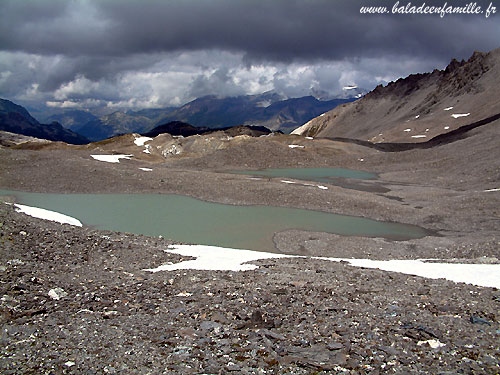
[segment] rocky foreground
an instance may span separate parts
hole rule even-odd
[[[15,212],[12,206],[2,203],[0,207],[0,261],[2,329],[0,370],[4,374],[43,373],[120,374],[227,374],[300,374],[325,373],[375,374],[379,373],[494,374],[500,372],[500,291],[442,280],[433,280],[374,270],[354,268],[345,264],[308,259],[277,259],[257,261],[258,270],[241,272],[183,271],[150,273],[142,270],[181,260],[181,256],[163,253],[171,243],[163,239],[73,227],[40,220]]]
[[[500,290],[354,267],[347,264],[303,258],[257,260],[257,270],[239,272],[182,270],[152,273],[143,270],[181,261],[181,256],[164,252],[172,242],[164,239],[78,228],[44,221],[21,214],[0,200],[0,232],[1,324],[0,369],[1,374],[115,373],[128,374],[313,374],[317,373],[378,374],[500,374]],[[140,146],[133,135],[81,147],[29,142],[24,145],[9,138],[0,143],[0,189],[66,193],[148,193],[181,194],[219,203],[246,205],[259,204],[302,208],[414,224],[429,230],[429,237],[408,241],[342,236],[293,230],[275,234],[276,252],[313,256],[383,259],[437,258],[460,262],[499,261],[499,167],[498,142],[500,119],[465,133],[443,145],[389,153],[357,144],[279,135],[261,138],[213,136],[178,139],[162,135]],[[279,178],[252,180],[247,176],[231,174],[231,170],[271,167],[344,167],[375,172],[380,178],[368,181],[340,180],[325,184],[325,190],[299,182],[285,183]],[[129,154],[131,159],[109,164],[93,159],[93,154]]]

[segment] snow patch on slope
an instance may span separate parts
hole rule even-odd
[[[451,116],[456,119],[456,118],[465,117],[469,116],[470,114],[471,113],[467,113],[465,114],[452,114]]]
[[[309,121],[303,125],[297,128],[290,133],[292,135],[301,135],[307,131],[307,130],[310,126],[313,120],[311,120]]]
[[[425,260],[380,260],[313,257],[317,259],[338,262],[346,262],[353,266],[358,267],[378,269],[383,271],[394,272],[434,279],[444,278],[451,281],[471,284],[479,286],[500,288],[500,264],[467,264],[426,262]],[[164,265],[151,269],[144,270],[151,272],[185,270],[189,269],[194,270],[246,271],[258,268],[258,266],[244,263],[262,259],[285,258],[291,257],[298,258],[307,258],[307,257],[246,250],[225,248],[201,245],[175,245],[164,252],[195,258],[197,259]]]
[[[144,146],[146,142],[153,140],[153,138],[142,136],[143,137],[139,137],[135,138],[134,143],[138,146]]]
[[[250,264],[242,264],[248,262],[263,259],[279,258],[290,257],[285,255],[247,250],[235,249],[201,245],[176,245],[170,250],[164,251],[168,253],[178,254],[183,256],[196,257],[196,260],[189,260],[174,264],[166,264],[153,269],[146,269],[145,271],[155,272],[164,271],[182,270],[186,269],[199,270],[241,271],[255,270],[258,266]]]
[[[434,279],[444,278],[451,281],[460,282],[486,287],[493,287],[498,288],[500,285],[500,264],[466,264],[425,262],[425,260],[381,260],[359,259],[342,259],[355,267],[371,268]],[[322,258],[320,259],[335,260],[331,258]]]
[[[112,163],[119,163],[120,159],[125,159],[130,160],[130,158],[134,155],[130,155],[120,154],[118,155],[91,155],[91,157],[95,159],[95,160]]]
[[[16,211],[37,218],[57,222],[63,224],[67,224],[75,226],[82,227],[82,223],[78,220],[74,218],[57,212],[35,207],[28,206],[19,204],[14,204]]]

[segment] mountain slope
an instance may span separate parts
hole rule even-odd
[[[117,111],[111,114],[90,121],[83,125],[77,126],[73,129],[93,141],[97,141],[121,134],[130,133],[140,133],[150,129],[153,125],[153,121],[147,117],[133,114],[129,114]]]
[[[216,128],[239,125],[253,125],[264,126],[272,130],[281,130],[286,132],[316,116],[335,107],[340,104],[352,101],[354,99],[336,99],[325,101],[321,101],[311,96],[284,100],[276,93],[266,93],[261,95],[255,95],[221,98],[213,96],[208,96],[197,99],[169,113],[156,124],[174,121],[183,121],[201,127]]]
[[[305,121],[315,117],[340,105],[352,101],[352,99],[334,99],[326,101],[321,101],[311,96],[305,96],[307,97],[289,99],[275,103],[255,114],[255,120],[248,120],[252,122],[274,129],[279,130],[289,131]]]
[[[26,109],[8,100],[0,99],[0,130],[18,134],[55,141],[60,141],[73,144],[83,144],[88,143],[87,139],[79,134],[65,128],[57,122],[53,122],[49,124],[40,124],[37,120],[32,117]]]
[[[49,116],[45,119],[41,119],[41,121],[52,122],[56,121],[63,125],[65,128],[73,130],[77,128],[83,124],[96,120],[98,117],[91,113],[90,111],[74,109],[66,109],[58,113],[53,114]]]
[[[273,92],[263,93],[264,94],[221,98],[214,96],[207,96],[196,99],[179,108],[171,107],[122,112],[118,111],[98,118],[92,118],[87,122],[81,123],[82,113],[67,112],[50,117],[62,121],[74,130],[93,141],[97,141],[126,133],[144,133],[153,129],[154,127],[177,121],[191,124],[196,127],[215,129],[215,128],[232,127],[240,125],[253,126],[263,126],[271,130],[279,130],[287,132],[320,114],[330,110],[341,104],[354,100],[354,98],[325,100],[319,100],[311,96],[289,99],[285,99],[279,94]]]
[[[384,87],[380,86],[358,101],[342,105],[327,113],[310,121],[293,132],[293,134],[324,137],[343,137],[377,142],[424,142],[434,137],[495,115],[500,112],[500,48],[488,53],[475,52],[469,60],[460,62],[453,59],[444,71],[435,70],[431,73],[410,75],[409,77],[392,82]]]

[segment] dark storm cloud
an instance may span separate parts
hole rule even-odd
[[[397,0],[87,0],[0,0],[0,96],[49,100],[81,100],[85,98],[113,102],[125,102],[136,97],[145,103],[180,103],[205,94],[234,95],[276,89],[290,96],[307,95],[314,91],[338,92],[345,84],[356,83],[369,90],[379,83],[411,73],[443,68],[453,57],[468,58],[474,50],[487,51],[500,46],[499,15],[448,15],[444,17],[416,15],[374,15],[360,14],[361,6],[387,6],[390,10]],[[466,0],[448,1],[455,6],[469,4]],[[446,1],[431,0],[425,3],[442,6]],[[491,2],[479,0],[478,4],[486,8]],[[404,7],[409,1],[399,1]]]
[[[45,54],[119,56],[139,53],[166,52],[182,50],[219,49],[245,53],[248,60],[287,61],[297,60],[334,59],[390,54],[429,55],[436,57],[463,56],[475,49],[491,49],[497,46],[500,35],[498,24],[499,14],[486,19],[484,15],[466,16],[447,15],[443,18],[436,16],[384,15],[360,15],[360,6],[387,5],[390,9],[396,1],[376,0],[223,0],[69,1],[40,0],[34,1],[2,0],[0,4],[0,45],[6,50]],[[465,5],[468,1],[453,1],[453,5]],[[428,1],[426,3],[443,5],[444,1]],[[490,1],[477,1],[486,8]]]
[[[97,81],[103,77],[116,77],[117,74],[124,71],[131,71],[144,69],[158,61],[162,58],[156,55],[134,55],[124,58],[97,56],[91,56],[70,57],[58,59],[57,63],[52,63],[52,68],[49,74],[42,78],[40,82],[40,90],[47,91],[52,91],[57,89],[60,85],[73,79],[79,75],[85,75],[86,78]]]

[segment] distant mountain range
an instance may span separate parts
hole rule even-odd
[[[89,142],[86,138],[70,130],[65,128],[57,122],[53,122],[49,124],[42,124],[32,117],[25,108],[5,99],[0,99],[0,130],[53,141],[60,141],[72,144],[84,144]]]
[[[408,143],[425,142],[442,134],[453,132],[460,128],[474,124],[481,124],[496,117],[500,112],[500,48],[487,53],[475,52],[468,61],[458,61],[453,59],[445,69],[423,74],[414,74],[390,83],[386,86],[379,86],[358,101],[342,105],[312,120],[291,133],[295,134],[318,137],[337,137],[355,139],[377,143],[386,143],[391,142]]]
[[[155,122],[144,116],[133,113],[131,114],[117,111],[111,114],[96,118],[86,123],[73,126],[72,129],[85,136],[92,141],[97,141],[121,134],[132,133],[141,133],[151,129]]]
[[[58,122],[66,128],[73,130],[79,126],[96,120],[100,118],[89,111],[74,109],[65,109],[60,111],[61,112],[42,117],[41,116],[41,121],[49,123],[54,122]],[[40,117],[35,113],[35,117]]]
[[[54,141],[60,141],[72,144],[85,144],[90,142],[88,139],[73,131],[65,128],[55,121],[50,124],[42,124],[32,117],[25,108],[8,100],[0,99],[0,130],[32,137]],[[273,131],[261,126],[252,126],[242,125],[216,128],[202,127],[196,127],[180,121],[173,121],[156,127],[146,132],[142,132],[142,136],[155,137],[160,134],[168,133],[173,136],[187,136],[205,134],[222,131],[229,136],[247,135],[256,137],[269,134]],[[136,119],[146,118],[142,116],[131,116],[120,112],[116,112],[100,119],[94,117],[87,125],[94,126],[95,134],[100,134],[102,138],[107,138],[110,130],[123,133],[136,133],[144,127]],[[82,111],[70,111],[71,115],[80,116]],[[67,118],[72,116],[62,116],[60,118]],[[112,133],[109,137],[116,135]],[[78,129],[78,125],[73,127]]]
[[[239,125],[256,126],[263,126],[272,130],[279,130],[286,133],[319,115],[334,108],[340,104],[346,103],[354,100],[360,95],[358,90],[347,90],[352,96],[345,94],[346,98],[326,100],[320,100],[312,96],[289,99],[284,98],[279,94],[272,92],[256,95],[251,95],[221,98],[214,96],[207,96],[196,99],[180,107],[173,107],[124,111],[119,111],[102,116],[96,116],[87,110],[67,109],[53,110],[58,113],[38,112],[37,115],[44,121],[57,121],[67,128],[84,136],[93,141],[97,141],[121,134],[134,132],[139,133],[145,133],[157,126],[176,121],[188,123],[196,127],[216,128],[231,127]]]
[[[310,96],[284,100],[277,94],[271,93],[259,95],[218,98],[214,96],[206,96],[195,100],[167,114],[157,121],[161,123],[172,121],[183,121],[198,126],[204,126],[210,128],[215,128],[240,125],[264,126],[272,130],[280,130],[287,133],[292,129],[323,113],[336,107],[337,105],[352,101],[354,99],[337,99],[322,101]]]

